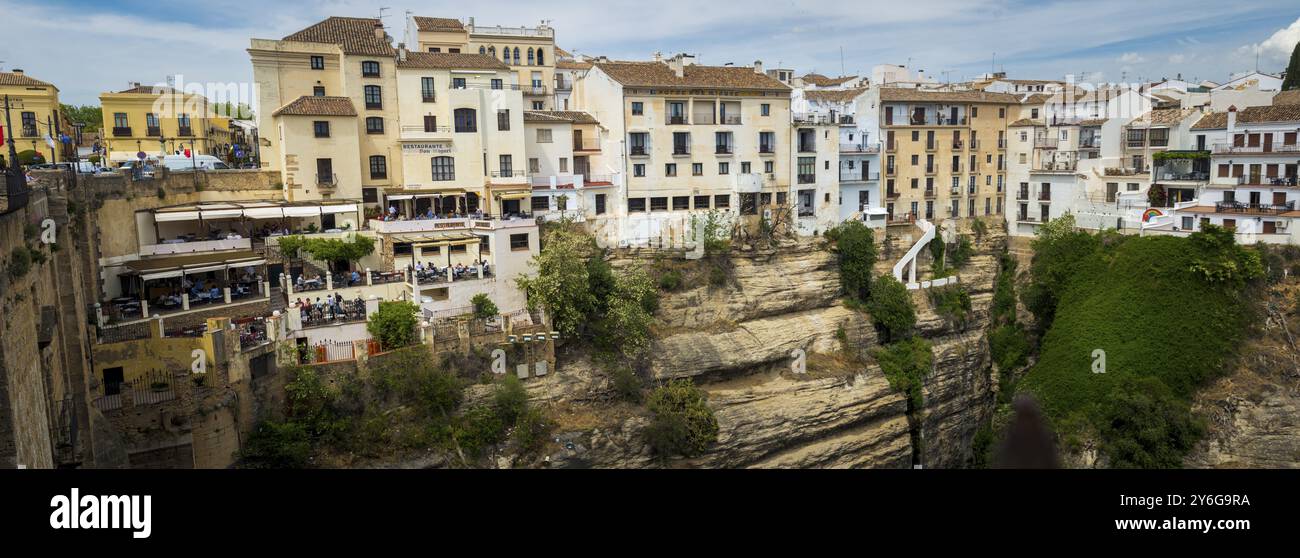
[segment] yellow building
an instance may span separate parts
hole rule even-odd
[[[17,152],[37,151],[44,162],[58,162],[67,159],[67,153],[60,153],[49,145],[49,141],[54,141],[57,146],[59,134],[74,135],[67,121],[61,113],[57,86],[27,76],[21,69],[11,72],[0,72],[0,109],[4,109],[2,96],[9,96],[9,118],[12,124],[12,129],[0,119],[0,126],[4,126],[5,142],[13,141]],[[7,144],[0,156],[9,158]]]
[[[872,88],[865,98],[871,105],[872,116],[878,119],[885,145],[884,160],[885,201],[890,221],[963,219],[998,214],[1004,203],[1006,188],[1008,124],[1019,106],[1017,97],[1010,94],[973,91],[930,91],[898,87]]]
[[[137,159],[137,154],[143,152],[148,158],[156,158],[190,149],[197,153],[208,154],[213,151],[209,121],[212,116],[206,96],[190,94],[165,86],[147,86],[136,83],[130,89],[99,95],[103,115],[104,145],[108,153],[108,162],[118,164]]]
[[[553,29],[544,23],[536,27],[486,26],[476,25],[472,17],[463,24],[457,19],[411,16],[407,23],[405,44],[414,50],[433,53],[477,53],[500,60],[516,73],[518,88],[524,93],[524,106],[529,110],[555,110],[555,65],[557,57]]]

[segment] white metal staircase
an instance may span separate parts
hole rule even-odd
[[[910,290],[940,286],[958,282],[958,276],[953,276],[927,281],[917,282],[917,257],[922,250],[927,248],[929,243],[936,237],[936,227],[927,220],[920,220],[915,223],[922,231],[922,235],[908,251],[895,265],[893,269],[893,276]],[[903,271],[905,267],[909,270],[906,280],[904,280]]]

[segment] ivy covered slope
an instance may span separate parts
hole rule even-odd
[[[1062,228],[1037,238],[1030,285],[1024,299],[1044,330],[1039,359],[1017,388],[1036,396],[1068,448],[1081,437],[1096,439],[1110,466],[1175,467],[1200,431],[1190,414],[1189,399],[1207,380],[1223,372],[1251,327],[1253,313],[1251,291],[1263,274],[1257,251],[1234,244],[1232,232],[1212,227],[1188,237],[1159,236],[1139,237],[1077,232]],[[1104,373],[1100,366],[1098,348],[1104,352]]]

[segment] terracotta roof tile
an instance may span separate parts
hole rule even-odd
[[[560,60],[555,62],[555,67],[558,69],[581,70],[586,70],[593,67],[592,63],[588,62],[565,60]]]
[[[1238,111],[1236,120],[1238,125],[1252,123],[1291,122],[1300,122],[1300,104],[1290,105],[1284,104],[1282,105],[1272,105],[1248,107]],[[1203,116],[1197,123],[1192,126],[1193,129],[1223,129],[1227,127],[1227,112],[1215,112]]]
[[[857,78],[859,76],[843,76],[832,78],[820,74],[810,73],[801,77],[802,81],[821,87],[826,87],[837,86]]]
[[[418,31],[459,31],[465,29],[459,20],[452,18],[444,18],[416,16],[413,18]]]
[[[524,111],[524,117],[526,121],[531,117],[537,119],[534,121],[561,121],[582,124],[595,124],[599,122],[590,114],[582,111]]]
[[[1030,126],[1040,126],[1044,125],[1042,121],[1033,119],[1023,118],[1018,120],[1014,121],[1009,124],[1009,127]]]
[[[482,54],[458,53],[438,53],[410,51],[405,54],[405,59],[396,61],[397,68],[452,69],[480,69],[509,70],[508,66],[494,57]]]
[[[272,116],[356,116],[357,112],[350,98],[346,97],[324,96],[302,96],[274,112]]]
[[[594,64],[616,81],[625,86],[654,87],[713,87],[720,88],[789,91],[789,87],[779,81],[764,74],[756,73],[751,67],[688,65],[684,67],[683,76],[679,78],[666,62],[603,62]]]
[[[931,91],[900,87],[885,87],[880,89],[881,101],[948,102],[995,103],[1002,104],[1019,104],[1019,97],[1013,94],[978,91]]]
[[[136,85],[134,87],[116,92],[119,94],[146,94],[151,95],[174,94],[184,94],[182,92],[170,87],[161,85]]]
[[[345,54],[381,56],[391,56],[395,52],[388,38],[377,37],[374,31],[377,26],[383,26],[379,19],[340,17],[334,16],[287,36],[283,40],[290,41],[332,44],[339,45]]]
[[[810,90],[804,91],[803,95],[808,101],[817,102],[843,103],[852,101],[860,95],[866,92],[867,88],[856,88],[858,89],[836,90]]]
[[[1292,89],[1294,90],[1283,91],[1274,96],[1272,103],[1275,105],[1295,105],[1300,104],[1300,89]]]
[[[36,86],[47,86],[54,87],[50,83],[35,79],[25,74],[8,72],[0,72],[0,85]]]

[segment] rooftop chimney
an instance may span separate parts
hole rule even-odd
[[[399,43],[397,51],[397,61],[406,61],[407,57],[408,51],[404,43]]]
[[[762,60],[756,60],[754,63],[754,69],[755,73],[760,74],[764,74],[763,65]]]
[[[1226,129],[1229,134],[1232,134],[1235,130],[1236,125],[1237,109],[1234,104],[1227,109],[1227,118]]]
[[[684,78],[684,72],[683,55],[679,54],[674,56],[667,61],[668,66],[672,69],[677,78]]]
[[[376,21],[374,25],[374,34],[376,38],[380,39],[384,39],[387,35],[384,29],[383,23],[380,21]]]
[[[12,71],[13,74],[17,74],[22,75],[24,74],[24,69],[14,68]]]
[[[656,50],[653,54],[653,60],[656,62],[661,62],[663,58],[661,52]]]

